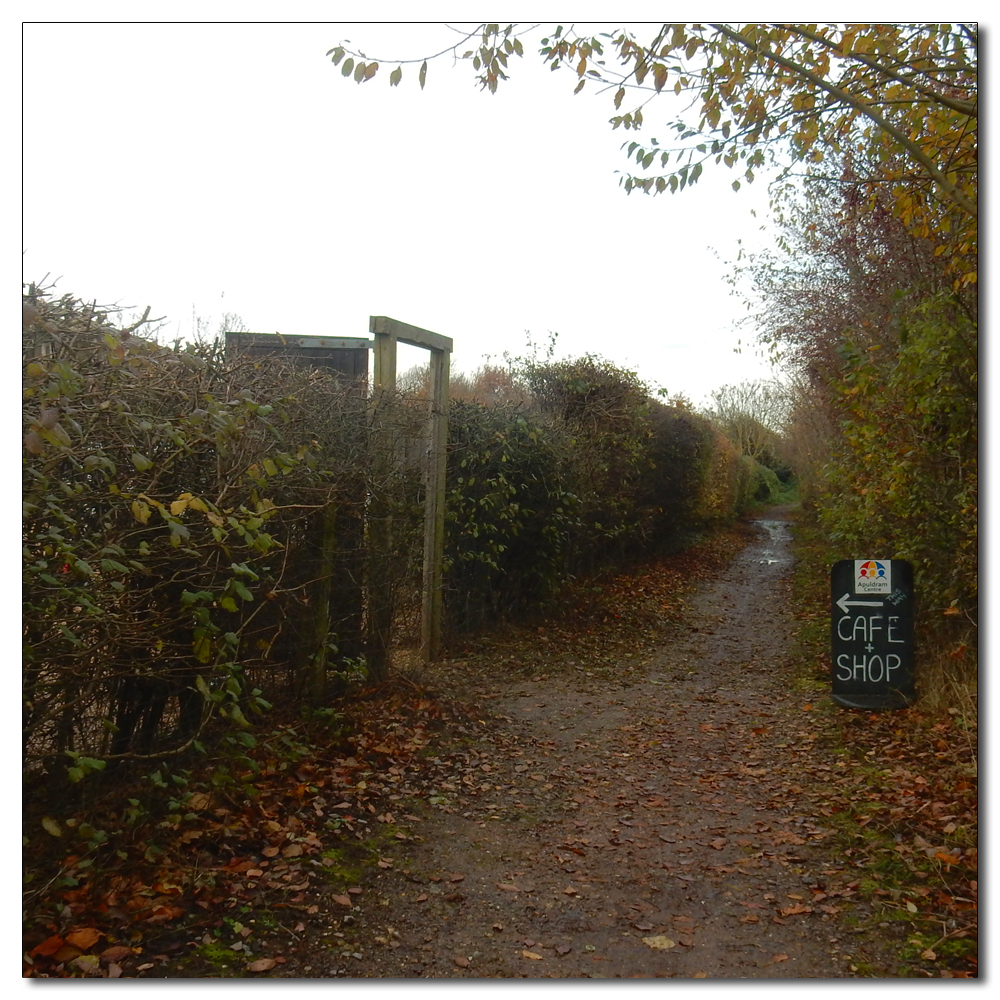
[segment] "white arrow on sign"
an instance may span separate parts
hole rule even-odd
[[[836,603],[845,615],[848,614],[847,608],[851,606],[881,607],[885,605],[883,601],[854,601],[848,600],[850,593],[845,593]]]

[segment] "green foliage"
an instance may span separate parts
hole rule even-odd
[[[646,534],[649,512],[637,503],[644,471],[649,466],[649,390],[636,374],[591,354],[580,358],[562,361],[522,360],[516,375],[530,394],[535,407],[569,434],[573,481],[572,492],[579,497],[582,530],[573,541],[574,570],[584,570],[609,561],[629,549]]]
[[[840,546],[853,550],[867,549],[914,562],[917,582],[927,608],[973,611],[977,604],[978,414],[975,331],[938,300],[930,299],[916,306],[904,328],[903,341],[895,352],[872,348],[860,350],[848,342],[842,347],[843,374],[835,385],[843,415],[842,432],[827,466],[821,519]]]
[[[446,562],[446,611],[452,628],[468,626],[533,605],[554,593],[564,579],[674,544],[685,535],[745,510],[763,481],[777,481],[772,472],[757,471],[707,419],[681,404],[669,406],[654,400],[635,374],[591,355],[569,360],[513,359],[503,395],[520,395],[527,403],[452,401],[450,414]]]
[[[453,624],[469,623],[484,615],[506,614],[546,595],[564,571],[569,543],[580,530],[580,499],[567,488],[567,439],[559,430],[515,404],[486,405],[458,400],[451,402],[447,496],[446,607]]]
[[[252,673],[300,666],[282,640],[306,619],[300,597],[314,587],[314,511],[334,503],[341,510],[364,501],[366,399],[323,376],[271,366],[228,364],[216,350],[165,348],[113,327],[106,316],[66,296],[56,302],[33,290],[28,299],[32,319],[25,330],[23,505],[24,747],[29,773],[70,760],[66,776],[75,784],[112,762],[194,746],[209,719],[220,720],[245,742],[250,718],[269,706]]]
[[[787,240],[785,261],[767,263],[758,276],[766,304],[757,320],[798,371],[796,396],[787,441],[805,504],[828,535],[838,559],[869,554],[912,561],[920,610],[917,629],[919,663],[952,688],[961,675],[974,686],[978,591],[978,327],[976,298],[964,284],[952,281],[952,268],[932,239],[916,239],[887,209],[870,213],[858,200],[848,172],[843,185],[813,189]],[[923,695],[935,699],[940,694],[921,684]]]

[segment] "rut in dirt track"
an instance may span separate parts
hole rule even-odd
[[[817,766],[815,737],[793,688],[787,636],[790,628],[787,585],[791,566],[788,526],[780,517],[756,522],[757,536],[720,574],[689,597],[687,619],[639,670],[623,671],[620,688],[573,670],[484,693],[493,711],[507,722],[492,738],[463,745],[468,771],[462,787],[444,785],[444,792],[467,793],[463,812],[432,811],[413,829],[419,835],[365,893],[365,902],[303,975],[365,977],[641,977],[774,978],[851,977],[861,941],[841,925],[844,914],[863,915],[865,905],[852,900],[851,869],[826,846],[828,835],[794,782],[806,780],[799,762]],[[351,951],[361,939],[379,942],[363,951]]]

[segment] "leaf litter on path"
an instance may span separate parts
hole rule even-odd
[[[130,925],[108,926],[107,942],[119,941],[126,927],[148,947],[63,974],[53,962],[73,946],[54,934],[33,948],[31,961],[55,974],[150,976],[221,974],[198,956],[204,926],[222,928],[235,908],[267,917],[241,940],[250,951],[247,972],[285,977],[524,976],[526,963],[552,977],[855,976],[860,954],[872,941],[851,934],[838,922],[846,907],[865,920],[869,905],[858,901],[863,854],[830,853],[828,822],[852,795],[851,773],[822,749],[831,728],[814,704],[789,691],[791,665],[776,608],[788,584],[777,568],[754,561],[753,541],[734,533],[702,551],[602,580],[559,618],[470,640],[465,656],[447,661],[353,712],[351,743],[332,752],[315,741],[311,758],[292,774],[264,765],[257,810],[199,821],[199,837],[178,839],[175,870],[211,840],[226,846],[209,884],[194,889],[194,907],[178,906],[186,880],[163,866],[159,896],[145,883],[120,883],[111,905],[134,901]],[[942,845],[963,808],[905,760],[904,741],[897,731],[898,784],[884,790],[890,801],[904,790],[927,801],[925,834],[911,849],[962,871],[969,858]],[[337,872],[352,843],[359,846],[363,872],[350,889]],[[154,931],[140,931],[159,912],[181,931],[158,952]],[[935,895],[935,905],[974,905],[975,885],[955,883],[949,902]],[[65,903],[83,925],[93,901],[83,892]],[[219,835],[229,828],[258,845],[242,852],[237,842]],[[762,591],[773,595],[767,616],[757,613]],[[913,894],[908,909],[932,901]],[[294,932],[283,914],[295,913]]]

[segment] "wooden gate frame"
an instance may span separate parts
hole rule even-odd
[[[421,633],[421,659],[426,663],[437,661],[440,655],[443,604],[442,573],[444,546],[446,451],[447,446],[450,358],[453,347],[453,339],[383,316],[370,316],[369,332],[374,335],[373,396],[377,406],[383,393],[391,396],[396,387],[397,343],[430,350],[430,383],[428,411],[428,439],[425,504]]]

